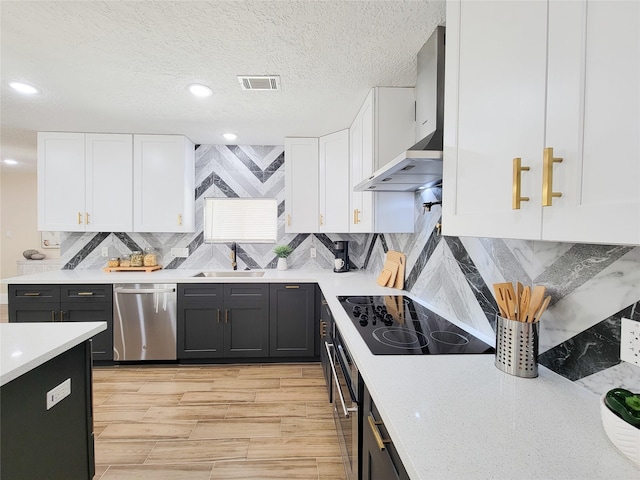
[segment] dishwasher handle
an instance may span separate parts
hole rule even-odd
[[[138,289],[134,288],[115,288],[113,292],[120,294],[142,294],[165,293],[172,293],[177,290],[174,288],[166,288],[162,289],[154,288],[142,288]]]

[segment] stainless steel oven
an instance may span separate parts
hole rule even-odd
[[[362,392],[362,384],[357,367],[353,361],[343,341],[338,329],[334,324],[332,340],[332,344],[325,344],[329,356],[333,379],[333,392],[334,418],[338,434],[341,452],[348,480],[357,480],[359,469],[359,404]]]

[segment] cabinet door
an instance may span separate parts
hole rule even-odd
[[[362,416],[362,472],[361,479],[366,480],[410,480],[394,446],[390,440],[379,413],[367,389],[365,388],[363,397]],[[379,440],[384,442],[381,446]]]
[[[107,326],[106,330],[99,333],[91,338],[92,354],[93,361],[113,361],[113,310],[112,303],[93,303],[83,304],[76,302],[62,302],[60,305],[60,315],[62,321],[71,322],[106,322]]]
[[[177,289],[177,353],[178,359],[197,358],[218,358],[223,356],[223,317],[224,312],[223,301],[223,286],[219,284],[178,284]]]
[[[319,192],[318,171],[319,163],[318,138],[285,138],[285,233],[318,233],[319,215]]]
[[[414,121],[410,113],[414,107],[413,89],[403,88],[380,88],[371,90],[350,128],[351,196],[351,206],[349,223],[351,232],[358,233],[401,233],[414,231],[414,194],[410,192],[354,192],[353,187],[369,176],[378,168],[391,160],[401,152],[413,144]]]
[[[125,134],[86,134],[85,140],[86,154],[86,231],[129,232],[133,230],[133,136]]]
[[[370,162],[367,169],[365,165],[363,153],[363,109],[370,108],[370,101],[366,102],[350,127],[350,192],[351,200],[350,204],[351,210],[350,226],[349,231],[353,233],[368,233],[373,232],[373,214],[372,210],[373,204],[372,192],[353,191],[353,186],[372,174],[372,165]],[[372,130],[373,124],[371,123],[368,127]]]
[[[328,135],[319,138],[319,231],[332,233],[349,232],[349,211],[348,207],[350,194],[349,167],[349,130],[347,129]]]
[[[624,1],[587,1],[561,2],[551,1],[549,5],[549,40],[546,147],[554,147],[554,156],[564,159],[553,167],[553,191],[561,193],[561,197],[552,199],[552,206],[544,207],[542,236],[545,240],[607,243],[640,244],[640,190],[637,183],[640,178],[640,33],[640,3]]]
[[[179,307],[177,320],[178,324],[177,340],[178,342],[177,355],[179,359],[194,358],[218,358],[223,356],[223,325],[222,320],[223,310],[222,305],[215,305],[207,306],[200,304],[194,304]]]
[[[447,38],[443,183],[443,233],[447,235],[534,239],[540,237],[541,213],[541,170],[544,136],[547,12],[547,2],[487,2],[449,1],[447,5]],[[521,174],[521,196],[530,198],[517,210],[512,210],[513,176],[513,158],[521,158],[522,164],[531,168]]]
[[[270,284],[270,357],[315,357],[315,289],[313,284]]]
[[[99,361],[113,361],[113,284],[105,284],[87,285],[81,284],[59,285],[60,295],[59,320],[75,322],[98,321],[106,322],[108,328],[92,338],[92,359]]]
[[[36,303],[16,303],[10,301],[8,307],[9,322],[25,323],[26,322],[45,322],[60,321],[60,316],[59,310],[60,304],[58,303],[48,303],[44,302]]]
[[[224,357],[269,357],[269,284],[225,284],[224,289]]]
[[[85,137],[83,133],[38,132],[37,139],[38,230],[53,231],[85,231]]]
[[[134,232],[193,232],[195,227],[194,211],[195,207],[195,160],[194,145],[185,137],[177,135],[134,135]]]

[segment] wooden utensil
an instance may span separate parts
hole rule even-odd
[[[521,282],[517,282],[516,287],[516,296],[515,301],[516,299],[516,319],[521,321],[523,313],[520,307],[522,297],[524,289],[524,287],[522,283]]]
[[[519,321],[526,321],[526,317],[529,306],[531,294],[530,286],[525,286],[523,290],[522,294],[520,298],[519,309]]]
[[[535,323],[539,321],[542,315],[548,306],[550,302],[551,298],[550,296],[547,296],[542,303],[540,307],[536,313],[535,314],[532,320],[532,323]]]
[[[529,307],[527,311],[526,319],[524,321],[529,323],[533,322],[534,316],[539,309],[541,305],[544,300],[544,295],[546,290],[544,286],[534,286],[534,287],[531,293],[531,298],[529,303]]]
[[[507,282],[494,284],[494,289],[496,296],[496,300],[500,310],[500,315],[509,319],[515,319],[515,294],[512,283]]]

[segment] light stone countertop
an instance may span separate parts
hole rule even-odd
[[[0,386],[4,385],[50,360],[55,357],[106,329],[106,322],[71,322],[55,323],[0,323]]]
[[[101,271],[62,271],[5,279],[2,283],[90,283],[295,282],[318,282],[352,356],[380,412],[382,419],[411,479],[518,480],[528,479],[543,480],[596,479],[639,480],[640,470],[610,443],[601,425],[599,397],[540,365],[538,378],[526,379],[511,376],[495,368],[493,355],[372,355],[338,300],[337,295],[361,295],[410,294],[377,285],[375,275],[358,271],[338,274],[328,270],[267,270],[261,278],[194,278],[195,270],[165,270],[149,273],[105,273]],[[425,301],[411,297],[492,345],[496,342],[439,311]]]

